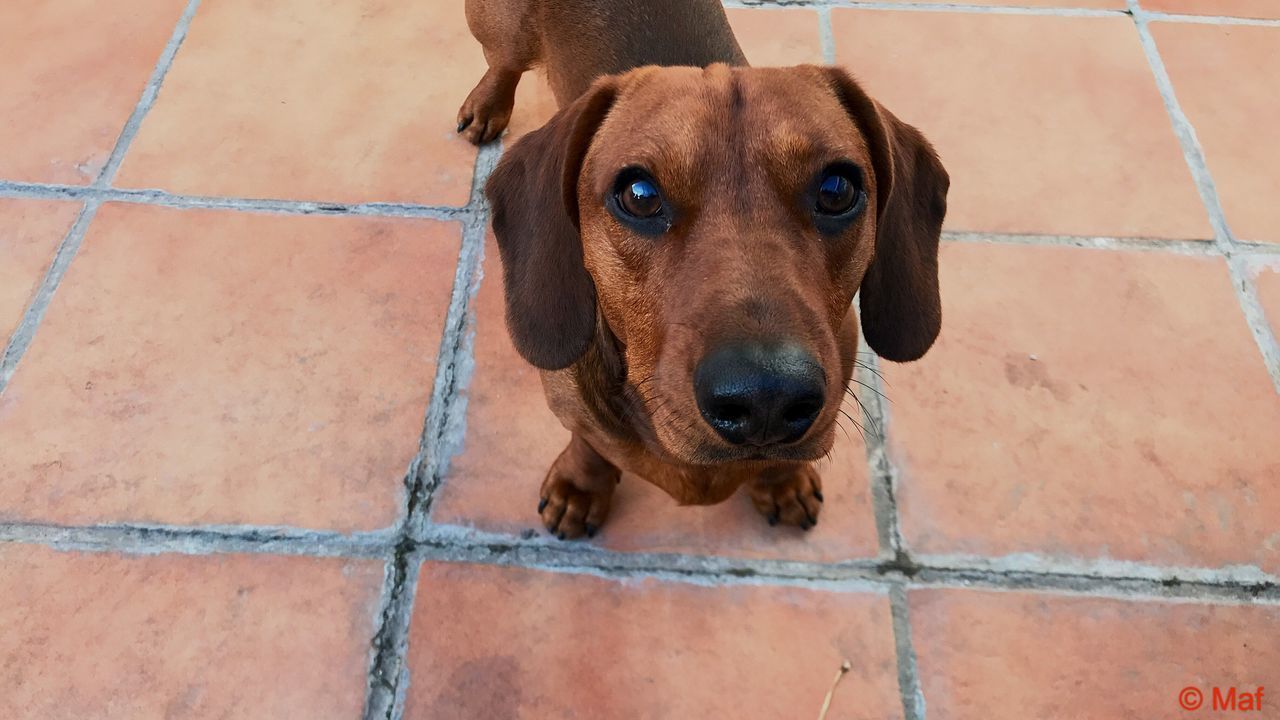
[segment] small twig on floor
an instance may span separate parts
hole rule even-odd
[[[845,660],[838,671],[826,695],[817,720],[825,720],[832,700],[835,689],[842,677],[851,670],[851,661]]]

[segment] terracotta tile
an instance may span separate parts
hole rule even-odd
[[[1280,6],[1273,0],[1142,0],[1141,4],[1144,9],[1174,13],[1181,13],[1220,16],[1272,19],[1280,18]]]
[[[819,30],[819,19],[816,11],[808,9],[740,8],[726,10],[734,35],[753,66],[786,66],[800,64],[823,64]]]
[[[136,105],[183,10],[184,3],[167,0],[123,0],[109,3],[92,0],[43,0],[38,3],[11,2],[0,5],[0,133],[0,178],[23,181],[80,184],[92,182],[105,164],[127,120]]]
[[[264,4],[251,0],[223,0],[202,5],[177,59],[122,168],[119,185],[134,187],[157,187],[180,193],[339,201],[387,201],[462,205],[468,200],[475,149],[454,133],[456,110],[484,68],[481,50],[466,28],[462,2],[329,1],[285,0]]]
[[[6,631],[0,635],[0,716],[11,718],[98,718],[104,720],[146,718],[357,718],[363,705],[372,636],[382,580],[380,562],[264,556],[163,556],[125,557],[109,554],[61,553],[42,548],[12,544],[0,547],[0,619]]]
[[[0,199],[0,348],[4,345],[20,321],[26,306],[41,283],[60,243],[73,223],[80,209],[80,204],[46,201]]]
[[[1255,277],[1255,282],[1262,307],[1270,322],[1273,332],[1280,338],[1280,261],[1270,267],[1261,269]]]
[[[947,244],[941,261],[945,318],[940,341],[921,362],[885,368],[892,404],[891,453],[901,469],[900,506],[907,541],[920,553],[1004,555],[1023,552],[1192,566],[1252,565],[1280,571],[1280,537],[1274,519],[1280,511],[1280,489],[1271,481],[1280,476],[1280,404],[1233,292],[1221,258],[1051,247]]]
[[[832,14],[838,60],[862,79],[869,92],[903,120],[920,128],[935,144],[952,178],[947,225],[952,230],[1209,239],[1212,232],[1130,19],[1123,17],[1054,17],[1019,15],[876,11],[837,9]]]
[[[523,569],[429,564],[422,571],[408,653],[410,679],[405,717],[411,720],[430,718],[538,718],[561,717],[624,718],[815,718],[840,662],[848,658],[854,666],[836,689],[828,718],[901,718],[888,599],[876,594],[834,593],[787,587],[735,586],[712,588],[645,580],[616,581],[585,575],[552,574]]]
[[[467,428],[461,453],[455,457],[433,508],[433,522],[471,526],[486,531],[513,534],[532,529],[543,532],[536,510],[540,484],[548,468],[569,441],[569,434],[547,407],[537,372],[519,357],[506,334],[501,287],[501,266],[492,240],[484,264],[485,275],[475,303],[475,368],[467,391]],[[625,476],[614,500],[611,516],[595,543],[620,551],[687,552],[815,560],[833,560],[874,556],[878,548],[867,477],[865,451],[855,428],[848,428],[849,436],[838,433],[838,446],[822,467],[826,500],[818,527],[806,533],[797,529],[768,527],[743,492],[720,505],[708,507],[680,507],[668,495],[636,476]],[[861,417],[856,409],[848,408],[852,417]]]
[[[1280,28],[1155,23],[1151,27],[1180,104],[1196,130],[1233,234],[1243,240],[1280,242],[1280,208],[1273,200],[1280,192],[1280,122],[1259,122],[1259,118],[1280,118],[1280,94],[1257,91],[1280,75]]]
[[[915,592],[910,595],[912,634],[929,717],[944,720],[1008,720],[1028,718],[1090,718],[1271,717],[1276,702],[1270,694],[1280,653],[1275,643],[1266,641],[1280,631],[1280,615],[1274,607],[1196,605],[1013,593],[937,590]],[[1264,685],[1264,712],[1212,710],[1213,688],[1251,693]],[[1191,686],[1202,692],[1204,704],[1196,714],[1178,705],[1181,691]]]
[[[754,66],[782,66],[808,63],[822,64],[817,12],[809,9],[737,8],[725,11],[740,45]],[[555,99],[541,71],[526,73],[518,87],[515,108],[504,143],[509,144],[524,134],[540,127],[555,114],[557,108]]]
[[[5,518],[76,524],[118,522],[286,525],[346,531],[387,527],[398,517],[404,474],[419,445],[459,244],[458,226],[430,221],[261,215],[109,205],[102,208],[52,302],[41,328],[0,402],[0,502]]]

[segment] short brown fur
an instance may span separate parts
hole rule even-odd
[[[749,68],[716,0],[642,0],[624,3],[577,0],[467,0],[467,18],[490,66],[459,112],[459,130],[475,143],[492,140],[507,126],[521,73],[542,64],[562,109],[547,125],[523,138],[506,153],[487,185],[505,279],[508,327],[519,353],[540,369],[549,406],[574,436],[543,481],[539,511],[546,528],[564,538],[594,533],[606,519],[622,469],[660,486],[681,504],[717,504],[746,484],[755,505],[770,521],[812,527],[822,503],[821,479],[811,464],[833,446],[837,415],[855,364],[858,328],[851,302],[858,291],[867,341],[881,356],[898,361],[917,359],[930,347],[942,323],[937,280],[937,249],[949,177],[924,137],[873,101],[839,68]],[[701,420],[691,382],[697,361],[724,343],[780,340],[800,345],[820,362],[827,380],[823,410],[799,442],[761,450],[728,444]],[[631,231],[605,206],[620,170],[642,166],[656,179],[675,213],[670,229],[656,237]],[[840,232],[822,232],[814,225],[806,195],[823,169],[839,161],[861,168],[868,208]]]

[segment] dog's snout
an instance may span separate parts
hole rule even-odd
[[[768,347],[756,345],[734,345],[715,350],[701,360],[694,372],[694,387],[697,404],[704,420],[726,441],[733,444],[763,446],[796,442],[803,436],[823,409],[825,392],[825,376],[819,363],[805,350],[791,345]]]

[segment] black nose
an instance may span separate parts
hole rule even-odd
[[[824,403],[825,377],[821,367],[808,352],[794,346],[733,345],[717,349],[702,359],[694,373],[695,396],[703,418],[722,438],[735,445],[751,444],[759,446],[795,442],[803,436],[820,412]]]

